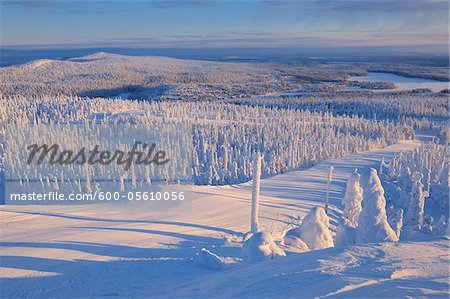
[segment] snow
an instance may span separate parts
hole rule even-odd
[[[279,257],[286,256],[285,252],[277,246],[271,234],[267,232],[259,232],[252,235],[249,239],[244,242],[243,249],[243,253],[244,259],[250,263],[261,262],[259,261],[270,260]]]
[[[297,235],[297,231],[293,230],[289,230],[284,238],[284,245],[288,246],[291,251],[300,252],[304,252],[309,251],[308,245],[300,238],[295,235]]]
[[[44,65],[48,64],[54,61],[55,60],[47,59],[38,59],[40,60],[36,60],[27,64],[26,65],[26,66],[30,66],[32,68],[37,68]]]
[[[0,297],[5,298],[84,298],[113,297],[136,298],[224,298],[423,297],[449,297],[448,150],[444,144],[448,139],[448,100],[443,93],[410,92],[396,93],[345,92],[347,74],[362,74],[365,68],[358,65],[314,64],[308,66],[272,63],[232,63],[151,57],[132,57],[101,52],[92,55],[64,60],[39,60],[21,66],[0,68],[0,75],[3,79],[0,112],[6,134],[6,154],[0,161],[0,170],[7,162],[17,174],[20,188],[30,187],[30,167],[14,156],[23,148],[19,140],[31,141],[19,125],[33,123],[117,123],[156,129],[155,125],[173,123],[189,127],[182,147],[194,141],[193,188],[189,183],[189,200],[163,206],[151,201],[137,203],[16,206],[0,206]],[[117,169],[106,172],[123,193],[128,186],[136,192],[160,181],[149,168],[142,169],[131,164],[130,174],[117,173]],[[82,179],[74,180],[74,188],[83,191],[101,191],[97,173],[85,170]],[[64,192],[66,173],[40,177],[39,188]],[[398,90],[406,86],[418,88],[417,79],[370,73],[379,81],[397,82]],[[403,72],[448,78],[442,69],[415,70],[409,65]],[[163,179],[174,183],[180,173],[190,173],[190,163],[180,171],[167,167]],[[51,131],[64,144],[73,144],[73,134],[65,134],[56,125]],[[352,82],[348,85],[386,87],[394,84],[365,84]],[[252,169],[252,154],[260,150],[264,159],[256,159]],[[418,130],[427,130],[436,138],[436,144]],[[449,83],[421,80],[421,84]],[[403,211],[410,226],[403,227]],[[42,141],[46,135],[31,134]]]
[[[304,218],[300,227],[288,231],[286,235],[288,238],[283,242],[287,245],[291,243],[295,244],[296,249],[297,248],[317,250],[334,246],[333,238],[329,229],[329,220],[323,208],[319,207],[313,207]]]
[[[224,273],[211,273],[207,278],[201,277],[182,284],[171,294],[182,297],[203,297],[207,294],[213,297],[244,298],[322,298],[326,297],[339,298],[364,298],[368,297],[383,298],[423,298],[427,297],[448,298],[448,263],[443,263],[442,260],[448,260],[448,239],[437,238],[427,242],[383,243],[376,246],[359,246],[332,248],[288,256],[277,260],[258,263]]]
[[[205,248],[203,248],[194,256],[193,261],[194,265],[203,268],[216,270],[220,270],[224,267],[224,262],[222,258],[215,254]]]
[[[1,273],[1,297],[41,297],[50,298],[87,297],[141,297],[226,298],[299,297],[364,297],[448,297],[449,240],[445,237],[429,236],[424,239],[387,243],[366,244],[347,247],[335,247],[298,253],[286,246],[278,245],[279,239],[259,234],[259,240],[271,245],[271,241],[286,252],[287,256],[256,263],[243,262],[242,241],[245,233],[250,230],[251,184],[242,184],[227,187],[195,186],[193,199],[189,206],[182,205],[157,210],[150,206],[135,205],[125,206],[104,205],[50,206],[0,206]],[[295,171],[261,180],[259,225],[268,233],[274,224],[282,226],[293,222],[295,217],[303,218],[311,208],[324,206],[327,173],[330,165],[335,167],[331,184],[329,217],[332,235],[336,228],[347,181],[357,167],[362,172],[370,167],[377,167],[383,156],[387,162],[400,151],[421,146],[418,141],[404,141],[384,149],[352,155],[345,158],[325,161],[310,169]],[[227,270],[218,271],[196,265],[191,258],[198,253],[202,265],[209,265],[220,258]]]

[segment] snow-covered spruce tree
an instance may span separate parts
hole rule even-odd
[[[339,222],[336,234],[335,243],[336,246],[341,246],[354,245],[356,241],[355,242],[356,236],[356,227],[354,227],[350,224],[348,219],[343,217],[339,218]]]
[[[253,172],[252,191],[252,195],[251,218],[251,232],[254,234],[258,232],[259,230],[258,216],[259,206],[260,180],[261,174],[261,163],[262,155],[258,150],[254,155],[253,159]]]
[[[360,175],[355,171],[349,178],[347,181],[346,191],[343,200],[343,204],[344,208],[343,215],[349,221],[349,225],[353,227],[358,227],[358,219],[360,214],[362,210],[362,206],[361,204],[363,197],[363,190],[360,185]]]
[[[412,227],[416,230],[420,230],[423,223],[424,210],[425,198],[428,197],[428,192],[424,191],[423,188],[424,186],[421,181],[423,177],[422,173],[416,172],[412,176],[411,181],[412,179],[412,184],[409,204],[406,216],[405,225]]]
[[[125,178],[124,175],[121,175],[120,178],[120,192],[124,192],[125,191],[124,178]]]
[[[358,226],[358,219],[362,209],[361,203],[363,195],[363,191],[359,184],[360,176],[356,171],[351,175],[347,181],[347,185],[345,195],[343,199],[343,203],[344,209],[341,220],[338,227],[336,238],[336,245],[341,246],[354,244],[355,242],[356,227]]]
[[[396,209],[393,205],[389,207],[388,214],[388,222],[398,237],[400,238],[400,234],[403,227],[403,216],[404,212],[402,208]]]
[[[307,248],[313,250],[321,249],[330,247],[334,247],[334,242],[329,229],[329,219],[323,208],[319,207],[314,207],[307,214],[298,228],[291,229],[286,233],[284,243],[287,245],[294,245],[299,248],[298,244],[300,244],[302,248],[304,247],[303,243],[306,244]]]
[[[385,165],[384,157],[382,157],[380,163],[379,170],[379,174],[382,175],[383,173],[383,168]]]
[[[136,176],[135,172],[134,163],[131,163],[130,174],[131,172],[131,187],[132,189],[136,189],[137,185]]]
[[[91,181],[92,177],[90,168],[89,167],[85,167],[85,181],[86,179],[85,192],[88,193],[92,193]]]
[[[398,241],[398,238],[396,234],[389,224],[387,219],[386,208],[386,201],[384,195],[384,191],[383,187],[375,169],[372,168],[362,176],[361,184],[363,191],[362,211],[359,217],[358,224],[356,231],[356,243],[359,244],[389,241]]]
[[[145,179],[147,186],[151,186],[151,180],[150,171],[150,167],[151,166],[147,165],[145,167]]]
[[[437,235],[449,235],[449,227],[447,218],[443,215],[442,214],[439,220],[439,221],[434,230],[434,233]]]

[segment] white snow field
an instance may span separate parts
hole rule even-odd
[[[0,206],[1,268],[1,298],[32,297],[59,298],[83,297],[170,298],[318,298],[324,297],[429,298],[449,298],[449,241],[446,237],[417,236],[415,241],[368,244],[346,247],[335,247],[300,253],[296,253],[281,245],[288,256],[256,263],[248,263],[242,260],[242,245],[244,236],[250,229],[251,183],[223,187],[203,186],[194,187],[194,198],[189,209],[179,206],[164,210],[154,210],[151,205],[121,206],[91,204],[72,206]],[[420,141],[404,141],[380,150],[351,155],[345,158],[327,161],[309,169],[290,172],[261,180],[260,209],[260,224],[265,231],[270,231],[278,242],[282,231],[293,227],[299,217],[303,218],[311,207],[324,205],[326,190],[326,178],[329,166],[334,166],[330,198],[331,207],[329,212],[332,235],[336,232],[337,218],[341,213],[341,200],[345,194],[346,179],[353,173],[355,166],[361,170],[371,167],[377,168],[383,156],[387,162],[398,152],[420,146]]]

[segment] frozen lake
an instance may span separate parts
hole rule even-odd
[[[447,88],[449,88],[449,82],[444,82],[430,79],[414,78],[401,76],[394,74],[389,73],[373,72],[369,72],[367,76],[359,76],[351,77],[347,80],[353,81],[364,82],[392,82],[397,86],[396,91],[417,89],[420,88],[427,88],[435,92],[437,92]],[[376,90],[379,91],[391,91],[388,89],[383,90]]]

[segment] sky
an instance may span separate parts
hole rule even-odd
[[[34,46],[39,47],[91,47],[100,46],[142,48],[275,48],[279,49],[369,47],[396,47],[437,50],[448,49],[448,0],[335,0],[331,1],[317,0],[275,1],[251,0],[243,1],[223,0],[107,1],[72,1],[68,0],[36,1],[19,0],[15,1],[1,1],[1,26],[0,47]]]

